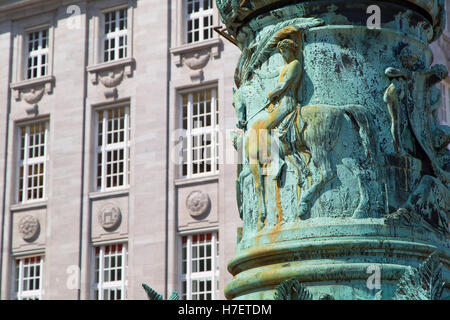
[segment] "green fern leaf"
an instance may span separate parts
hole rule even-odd
[[[312,294],[300,283],[298,279],[292,278],[280,283],[275,289],[276,291],[274,296],[274,300],[312,300]]]
[[[163,300],[163,299],[162,295],[159,294],[147,285],[146,284],[142,284],[142,286],[146,292],[149,300]]]
[[[402,277],[399,281],[395,295],[393,300],[440,300],[442,296],[444,285],[445,284],[442,280],[442,266],[441,266],[438,254],[434,252],[418,268],[410,268]]]
[[[180,300],[179,297],[178,292],[175,290],[174,289],[168,300]]]

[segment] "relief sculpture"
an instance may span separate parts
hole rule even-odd
[[[239,211],[245,225],[254,232],[263,229],[269,220],[272,224],[324,216],[337,216],[358,218],[387,216],[385,180],[389,178],[379,165],[383,160],[377,146],[373,112],[365,106],[357,104],[350,105],[304,104],[302,81],[305,76],[303,68],[303,39],[308,29],[323,24],[322,20],[315,18],[297,18],[281,22],[270,28],[269,32],[243,50],[235,76],[238,89],[234,91],[234,103],[237,119],[236,126],[242,130],[235,138],[235,145],[243,154],[243,163],[239,165],[236,186]],[[440,192],[444,199],[448,199],[448,173],[444,167],[448,161],[448,153],[444,151],[450,139],[448,127],[441,126],[436,119],[436,107],[440,103],[439,95],[431,88],[447,74],[438,66],[427,70],[418,55],[413,53],[408,46],[399,52],[397,63],[385,68],[385,76],[390,82],[382,96],[390,123],[390,133],[394,152],[397,156],[417,159],[428,158],[430,165],[430,177],[422,179],[415,185],[409,185],[410,198],[400,209],[412,208],[420,202],[423,210],[426,206],[432,220],[443,228],[447,220],[445,203],[431,203],[432,197],[421,190],[422,201],[416,202],[418,189],[433,190]],[[274,75],[274,65],[280,66],[278,76]],[[427,97],[422,104],[418,103],[419,95]],[[339,185],[344,192],[335,192]],[[351,145],[347,141],[357,141]]]
[[[244,130],[243,134],[235,137],[235,146],[239,146],[244,154],[244,163],[238,167],[237,189],[239,209],[244,222],[255,221],[256,214],[257,231],[264,227],[269,212],[276,216],[272,222],[293,221],[309,214],[316,201],[322,194],[325,188],[338,176],[337,166],[345,167],[358,186],[354,192],[354,204],[345,215],[359,218],[371,216],[378,216],[383,213],[382,186],[374,181],[381,175],[375,165],[377,157],[370,126],[370,117],[363,106],[357,105],[336,106],[319,104],[302,106],[303,53],[302,49],[304,26],[318,26],[323,22],[317,19],[307,19],[303,25],[297,19],[296,24],[289,25],[285,22],[281,23],[276,32],[272,31],[270,39],[262,39],[263,44],[243,53],[236,74],[238,89],[234,91],[234,105],[237,117],[237,127]],[[261,67],[277,53],[283,58],[277,82],[269,86],[262,77]],[[244,194],[246,180],[252,183],[254,192]],[[344,142],[352,137],[360,143],[357,145],[349,145]],[[315,214],[320,216],[326,214],[320,207]],[[276,195],[269,200],[266,195]],[[246,219],[246,214],[253,216]],[[245,210],[246,203],[249,210]],[[291,203],[288,207],[284,203]]]

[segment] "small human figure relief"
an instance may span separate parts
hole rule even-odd
[[[391,132],[395,153],[401,156],[406,156],[414,151],[412,150],[406,150],[407,146],[410,141],[404,141],[405,131],[409,130],[406,112],[407,106],[411,102],[409,94],[409,88],[412,78],[412,72],[418,68],[419,60],[419,56],[415,54],[407,47],[406,47],[401,50],[399,57],[401,67],[390,67],[386,68],[385,73],[386,77],[391,81],[383,96],[383,100],[386,104],[389,115],[391,119]]]
[[[402,110],[402,101],[406,96],[404,88],[405,84],[404,82],[408,81],[408,76],[404,73],[403,73],[398,69],[392,67],[388,67],[385,72],[386,76],[391,80],[391,83],[384,93],[383,99],[387,106],[388,110],[391,120],[391,133],[393,140],[394,148],[396,153],[401,155],[405,154],[400,136],[400,131],[399,118],[401,114]]]

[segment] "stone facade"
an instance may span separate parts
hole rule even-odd
[[[127,299],[146,299],[141,283],[146,283],[161,293],[170,293],[174,289],[179,289],[180,239],[182,235],[214,230],[219,233],[219,290],[231,279],[225,266],[234,254],[237,228],[240,224],[234,194],[235,166],[222,164],[214,174],[184,179],[179,177],[175,161],[173,133],[178,126],[180,105],[180,92],[210,86],[217,89],[219,111],[219,130],[225,134],[225,128],[233,128],[235,120],[232,104],[232,94],[234,66],[239,56],[239,50],[213,32],[211,39],[188,44],[184,41],[185,14],[182,0],[163,1],[146,0],[53,1],[3,1],[0,5],[0,57],[4,64],[0,71],[1,122],[0,157],[0,178],[2,182],[1,247],[1,299],[14,298],[15,259],[29,256],[44,255],[42,299],[93,299],[93,248],[98,245],[119,242],[128,244]],[[96,164],[95,129],[95,113],[105,107],[128,106],[130,120],[130,145],[129,186],[112,191],[98,191],[95,187]],[[22,124],[46,118],[49,123],[45,180],[45,199],[21,203],[17,198],[17,149],[20,144],[18,131]],[[116,7],[125,9],[128,14],[128,52],[123,59],[102,63],[101,19],[104,11]],[[26,33],[40,25],[48,26],[49,47],[47,75],[30,81],[24,78]],[[80,272],[81,287],[68,285],[77,268]],[[214,1],[213,26],[220,24]],[[200,210],[206,195],[208,208],[196,215],[194,210]],[[219,149],[225,150],[224,142]]]

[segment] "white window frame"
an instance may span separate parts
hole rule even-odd
[[[26,51],[25,60],[25,72],[24,77],[26,80],[30,80],[40,78],[49,75],[49,67],[50,45],[50,29],[47,25],[47,27],[42,27],[38,29],[27,30],[25,40],[25,53]],[[29,63],[29,58],[36,58],[36,56],[38,61],[37,65],[32,68],[37,67],[37,76],[28,76],[28,72],[30,68]],[[30,35],[38,32],[38,49],[30,51],[29,48],[30,41],[29,39]],[[43,39],[44,39],[43,34],[45,30],[47,34],[46,39],[46,47],[44,48],[42,47]],[[45,56],[45,64],[42,64],[42,57]],[[42,73],[42,67],[45,67],[45,71],[46,72]]]
[[[46,200],[46,187],[47,173],[48,151],[49,122],[48,119],[42,119],[42,120],[20,124],[18,127],[17,138],[18,143],[17,154],[17,162],[16,173],[17,177],[16,182],[16,203],[26,203]],[[44,169],[43,178],[43,196],[40,198],[32,199],[28,199],[28,191],[29,187],[28,182],[28,166],[37,164],[43,164]],[[29,158],[29,143],[30,127],[37,124],[41,124],[45,122],[44,156]],[[26,132],[24,139],[24,159],[21,161],[22,135],[22,128],[25,128]],[[22,187],[20,182],[20,169],[22,165],[24,167]],[[19,193],[21,186],[22,188],[22,200],[19,199]]]
[[[18,257],[14,259],[15,266],[14,267],[15,272],[14,283],[14,289],[17,282],[17,291],[14,292],[14,298],[18,300],[42,300],[43,294],[43,279],[44,255],[38,255],[30,257]],[[29,290],[25,291],[23,290],[24,280],[24,265],[25,259],[30,259],[33,258],[40,258],[39,265],[39,289],[35,290]],[[17,275],[17,262],[19,262],[19,272]],[[38,263],[33,263],[35,267]],[[34,277],[35,280],[37,277]]]
[[[126,242],[114,242],[116,243],[101,244],[94,246],[92,252],[92,262],[93,260],[92,269],[92,278],[91,297],[95,300],[105,300],[103,289],[121,289],[121,300],[127,300],[128,276],[128,247]],[[112,246],[115,245],[122,245],[122,254],[121,252],[122,260],[122,280],[118,281],[103,282],[104,274],[104,263],[105,251],[106,247]],[[99,278],[97,283],[95,278],[96,268],[95,264],[96,260],[96,249],[99,248]],[[97,289],[99,294],[98,298],[96,297],[95,292]]]
[[[179,166],[178,179],[186,179],[214,175],[219,174],[219,167],[218,169],[220,146],[221,141],[219,117],[220,115],[219,102],[217,97],[218,89],[217,85],[205,86],[207,87],[192,88],[188,90],[179,91],[178,117],[179,121],[179,128],[183,130],[185,135],[183,137],[186,141],[187,174],[183,176],[183,167],[185,163],[183,154],[184,152],[184,144],[182,145]],[[193,150],[192,137],[205,134],[211,134],[211,171],[208,171],[200,173],[193,173]],[[193,128],[193,94],[211,89],[211,125],[207,127]],[[187,119],[187,129],[184,129],[183,124],[183,96],[188,94]]]
[[[130,144],[131,129],[130,106],[129,104],[120,104],[118,105],[110,105],[105,107],[93,109],[95,113],[94,118],[95,123],[93,132],[94,132],[95,145],[94,170],[94,190],[99,192],[117,190],[129,188],[130,178],[130,150],[131,142]],[[106,161],[107,157],[107,152],[115,150],[120,150],[123,149],[124,157],[123,185],[114,187],[106,187],[107,171]],[[124,108],[125,110],[124,122],[125,126],[124,131],[124,142],[107,144],[107,117],[108,111],[116,109],[117,108]],[[102,135],[102,145],[99,147],[98,140],[98,132],[99,112],[103,112]],[[98,185],[98,156],[100,152],[102,155],[102,168],[101,185],[99,189]]]
[[[211,8],[204,10],[203,2],[204,0],[183,0],[184,25],[184,31],[183,29],[184,37],[184,41],[186,44],[197,43],[205,40],[209,40],[213,38],[214,34],[213,30],[215,17],[214,13],[215,1],[211,0]],[[194,21],[194,19],[198,19],[199,23],[199,29],[198,27],[199,35],[199,40],[195,41],[192,35],[192,41],[188,43],[188,24],[190,20]],[[211,19],[211,25],[207,26],[211,34],[208,38],[204,39],[204,32],[205,28],[204,23],[204,18],[207,17]],[[192,5],[197,1],[199,2],[199,11],[190,13],[188,13],[188,2],[192,2]]]
[[[32,83],[36,83],[45,84],[46,91],[51,91],[53,87],[53,65],[54,33],[56,22],[54,12],[45,12],[19,20],[13,22],[12,27],[12,37],[14,50],[12,72],[12,86],[22,89],[22,86]],[[48,45],[47,66],[46,75],[36,78],[28,79],[27,74],[28,60],[27,62],[28,52],[28,37],[29,33],[41,31],[41,30],[48,30]],[[14,90],[14,97],[18,99],[16,93],[21,91],[19,90]]]
[[[100,63],[108,63],[120,60],[125,59],[131,56],[130,47],[130,39],[131,35],[130,28],[130,11],[128,6],[118,6],[120,7],[115,7],[104,10],[101,11],[100,23],[101,37],[101,42],[100,46],[101,50],[100,57]],[[106,14],[115,12],[116,20],[116,30],[105,35]],[[105,41],[115,39],[115,44],[114,53],[115,59],[111,60],[105,60]],[[119,58],[119,40],[121,36],[125,36],[126,41],[126,45],[124,46],[125,54],[122,58]],[[119,30],[119,23],[120,13],[123,9],[126,15],[126,29],[122,30]]]
[[[219,289],[217,285],[219,278],[219,262],[218,247],[221,243],[218,239],[218,233],[217,229],[212,231],[198,231],[197,233],[181,234],[179,236],[179,266],[178,289],[179,287],[180,300],[183,296],[183,289],[182,285],[183,281],[186,281],[186,300],[192,300],[192,280],[211,280],[211,299],[215,300],[219,298]],[[198,272],[194,273],[192,271],[192,240],[193,236],[207,235],[205,234],[212,233],[211,242],[211,271]],[[186,274],[183,273],[183,245],[182,241],[183,237],[187,237],[186,248],[187,255],[186,256]]]

